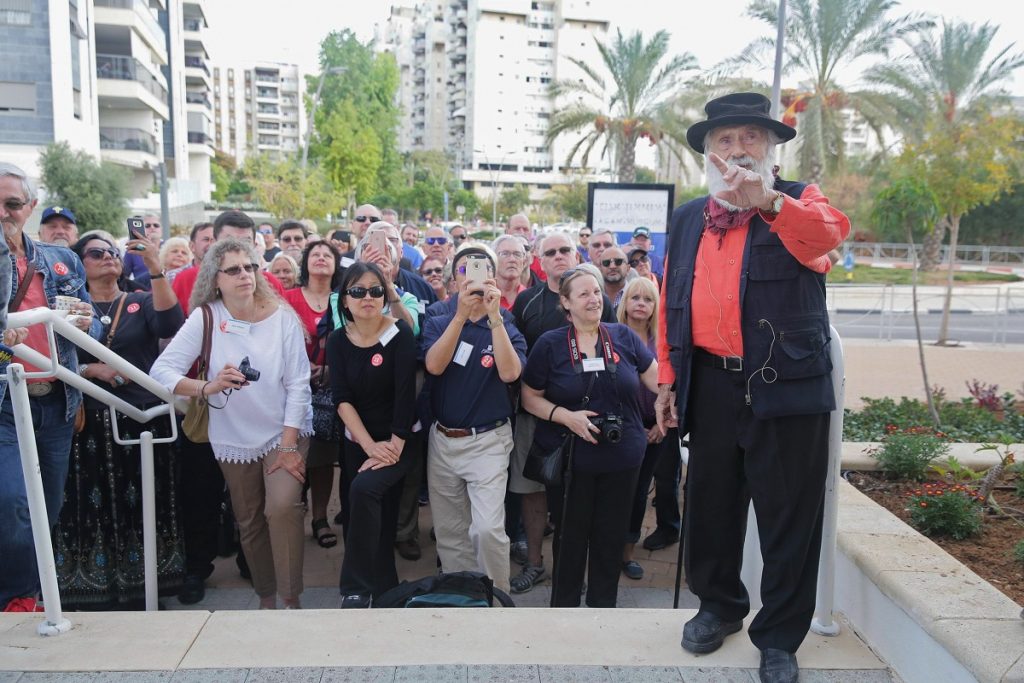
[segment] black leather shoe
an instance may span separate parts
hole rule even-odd
[[[700,611],[696,616],[687,622],[684,626],[681,644],[684,649],[695,654],[704,654],[712,652],[721,647],[726,636],[739,631],[742,627],[742,620],[732,621],[726,621],[709,612]]]
[[[394,545],[399,555],[403,558],[410,561],[417,561],[422,557],[422,553],[420,545],[417,539],[407,539],[409,540],[396,541]]]
[[[371,596],[367,595],[352,594],[343,596],[340,608],[343,609],[363,609],[371,607]]]
[[[643,540],[642,547],[647,550],[652,551],[663,549],[671,545],[678,543],[679,538],[679,534],[677,530],[663,528],[659,527],[646,538]]]
[[[188,575],[184,578],[183,583],[178,595],[178,600],[181,604],[188,605],[195,604],[203,600],[205,596],[205,586],[204,579],[196,575]]]
[[[767,648],[761,651],[761,661],[759,669],[760,683],[798,683],[799,669],[795,655],[780,649]]]

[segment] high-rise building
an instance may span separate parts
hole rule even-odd
[[[214,70],[214,143],[216,148],[233,157],[240,164],[249,154],[266,154],[274,158],[301,153],[305,129],[303,97],[304,83],[298,65],[268,62],[244,65],[215,65]]]
[[[159,193],[153,191],[160,163],[166,163],[171,208],[202,204],[210,197],[209,164],[213,149],[208,142],[192,136],[194,102],[209,101],[210,79],[194,81],[189,72],[195,54],[205,54],[201,32],[205,27],[204,0],[0,0],[0,59],[5,66],[0,76],[0,155],[24,167],[32,176],[38,176],[38,155],[49,143],[60,142],[131,170],[131,206],[136,211],[159,208]],[[195,122],[195,132],[203,131],[201,116]]]
[[[450,152],[465,186],[487,198],[514,184],[527,184],[534,199],[541,198],[552,185],[565,183],[585,172],[577,156],[568,165],[565,160],[576,139],[569,134],[548,145],[546,138],[549,121],[556,107],[566,104],[550,96],[551,84],[558,80],[585,77],[569,58],[577,58],[591,64],[601,63],[594,39],[606,40],[609,27],[607,0],[429,0],[396,4],[377,44],[394,54],[400,70],[399,100],[403,108],[400,142],[402,152],[426,148]]]

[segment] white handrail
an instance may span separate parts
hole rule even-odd
[[[37,629],[41,635],[56,635],[70,629],[71,625],[62,612],[55,565],[26,383],[28,378],[55,378],[106,404],[110,410],[114,441],[121,445],[140,445],[143,509],[146,610],[158,610],[157,597],[156,529],[153,443],[173,443],[177,438],[177,423],[174,411],[175,397],[161,385],[133,365],[67,321],[67,312],[42,308],[8,314],[8,326],[14,328],[42,324],[46,326],[50,357],[21,344],[14,347],[15,355],[44,371],[25,372],[22,364],[10,363],[7,373],[19,443],[46,619]],[[59,334],[116,369],[118,373],[155,395],[164,403],[146,410],[141,410],[59,364],[54,333]],[[120,436],[117,421],[118,411],[141,425],[165,414],[170,421],[170,436],[155,439],[151,431],[143,431],[137,439],[125,439]]]

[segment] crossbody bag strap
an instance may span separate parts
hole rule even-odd
[[[211,307],[207,304],[202,305],[204,327],[199,366],[199,373],[204,380],[208,379],[208,372],[210,361],[212,343],[213,317]]]
[[[112,347],[112,343],[116,333],[121,315],[127,298],[127,294],[121,294],[116,312],[106,339],[106,345],[108,349]]]
[[[32,261],[28,261],[25,274],[20,283],[17,291],[14,297],[10,302],[9,311],[17,311],[26,296],[36,270],[34,263]]]
[[[590,399],[590,394],[592,390],[596,380],[596,372],[590,373],[591,377],[586,390],[585,395],[581,404],[581,410],[585,409],[589,403]]]

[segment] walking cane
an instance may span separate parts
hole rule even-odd
[[[558,577],[559,557],[564,546],[564,540],[565,526],[564,522],[569,500],[569,491],[572,480],[573,457],[576,439],[574,435],[570,440],[566,461],[566,467],[563,473],[563,492],[561,513],[557,525],[559,552],[553,554],[551,607],[555,606],[559,582]]]
[[[680,517],[677,566],[673,604],[673,609],[678,609],[681,590],[681,584],[684,556],[685,526],[686,514],[686,509],[689,497],[686,491],[688,476],[685,476],[681,482],[684,492],[684,499]],[[680,439],[680,460],[682,456],[681,448],[688,447],[688,440]]]

